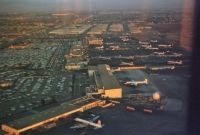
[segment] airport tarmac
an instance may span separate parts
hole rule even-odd
[[[123,135],[121,134],[130,135],[134,134],[139,135],[145,135],[149,134],[154,135],[184,135],[185,131],[186,120],[187,110],[186,101],[187,97],[186,96],[188,85],[188,81],[180,76],[171,74],[166,75],[162,74],[158,75],[148,75],[148,77],[155,85],[167,98],[165,110],[162,112],[155,112],[151,114],[145,113],[142,111],[137,110],[133,112],[126,111],[127,101],[122,99],[121,104],[117,104],[113,107],[105,108],[106,109],[99,108],[89,111],[100,115],[101,120],[104,125],[102,129],[95,130],[91,128],[80,130],[71,130],[70,127],[73,124],[70,122],[62,125],[51,129],[45,132],[40,132],[34,133],[34,135],[64,135],[68,134],[73,135],[79,135],[83,134],[88,135]],[[33,135],[30,132],[29,135]]]
[[[152,93],[152,94],[160,90],[156,87],[156,86],[151,80],[145,72],[141,70],[129,70],[125,71],[119,72],[114,73],[118,79],[120,82],[121,80],[121,85],[123,89],[123,93],[125,97],[126,96],[129,94],[144,93]],[[147,79],[149,84],[140,86],[136,87],[132,87],[126,86],[122,83],[125,81],[132,81],[130,80],[139,81],[144,81],[142,80]]]

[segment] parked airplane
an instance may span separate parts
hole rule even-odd
[[[110,102],[116,104],[120,104],[120,102],[115,100],[109,100]]]
[[[155,55],[165,55],[165,52],[154,52]]]
[[[101,56],[96,58],[99,58],[97,59],[107,60],[111,60],[111,58],[109,57],[105,57]]]
[[[120,65],[123,66],[133,66],[135,64],[133,62],[127,63],[129,62],[121,62]]]
[[[143,81],[133,81],[135,80],[128,81],[123,84],[127,85],[136,86],[146,84],[148,84],[148,80],[146,79]]]
[[[160,66],[156,67],[150,67],[150,70],[156,71],[157,70],[164,70],[169,69],[174,70],[175,68],[175,66]]]
[[[168,61],[168,64],[177,65],[182,65],[183,63],[183,61],[181,60],[179,61]]]
[[[159,47],[164,48],[171,48],[173,46],[171,44],[167,45],[162,44],[158,45]]]
[[[89,126],[91,126],[95,128],[93,129],[98,129],[103,127],[103,125],[102,125],[100,120],[98,120],[100,116],[96,116],[90,120],[86,120],[79,118],[77,118],[73,119],[77,122],[78,122],[80,123],[73,125],[75,126],[69,127],[72,129],[78,129],[85,128]],[[97,123],[94,122],[97,121]]]
[[[100,46],[102,47],[96,47],[96,49],[101,50],[105,49],[104,48],[104,46]]]

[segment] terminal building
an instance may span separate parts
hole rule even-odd
[[[87,96],[67,102],[60,104],[57,106],[46,109],[42,111],[31,111],[31,114],[15,120],[2,124],[1,127],[2,130],[10,135],[20,135],[27,132],[31,130],[37,129],[41,127],[43,128],[50,127],[50,128],[56,126],[59,121],[80,112],[84,112],[88,110],[99,106],[101,107],[105,105],[106,101],[93,98],[92,96],[87,95]],[[94,83],[96,87],[92,94],[96,94],[100,95],[105,98],[110,98],[117,99],[122,98],[122,89],[119,84],[119,83],[115,77],[110,70],[110,67],[107,65],[100,65],[96,66],[92,66],[88,68],[88,72],[91,79],[94,79]]]
[[[100,100],[89,97],[86,96],[79,99],[74,100],[69,102],[67,102],[55,107],[53,107],[43,111],[34,113],[34,114],[26,116],[22,118],[0,125],[2,130],[10,135],[20,135],[30,130],[39,128],[40,127],[47,127],[47,129],[50,125],[50,128],[55,125],[56,125],[56,122],[62,119],[64,119],[74,114],[79,112],[83,112],[87,110],[91,109],[98,106],[103,106],[105,103],[105,101]]]
[[[107,98],[114,98],[112,99],[122,98],[122,89],[119,83],[116,78],[112,73],[110,70],[110,67],[107,65],[99,65],[97,66],[92,66],[88,68],[88,70],[89,76],[95,80],[96,90],[93,92],[87,93],[90,94],[94,95],[96,94],[100,94],[102,97]]]

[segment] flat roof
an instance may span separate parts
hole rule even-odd
[[[96,72],[96,78],[98,79],[97,82],[97,87],[99,86],[104,88],[104,90],[113,89],[117,89],[121,88],[121,87],[115,76],[111,73],[113,72],[109,72],[107,69],[106,65],[99,65],[97,66],[98,72],[97,74]]]
[[[106,32],[108,27],[108,24],[97,24],[86,34],[93,35],[93,34],[100,35],[104,33],[102,32]]]
[[[96,71],[94,73],[95,77],[95,81],[98,89],[103,89],[103,85],[100,74]]]
[[[71,35],[82,34],[88,30],[92,27],[92,25],[88,25],[84,24],[86,25],[73,25],[62,28],[57,29],[49,32],[50,34],[65,35]]]
[[[55,117],[66,113],[80,108],[81,107],[85,104],[96,101],[96,99],[90,98],[89,99],[84,101],[84,102],[79,103],[67,102],[55,107],[45,110],[46,111],[36,112],[35,114],[21,118],[11,122],[4,124],[6,125],[16,129],[19,130],[27,127],[38,123]]]

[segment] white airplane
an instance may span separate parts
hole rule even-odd
[[[101,56],[96,58],[106,60],[111,60],[111,58],[109,57],[105,57]]]
[[[156,70],[160,70],[171,69],[171,70],[175,69],[175,66],[162,66],[158,67],[151,67],[150,69],[155,71]]]
[[[123,84],[127,85],[136,86],[146,84],[148,84],[148,80],[146,79],[143,81],[133,81],[135,80],[128,81]]]
[[[179,57],[183,56],[183,54],[179,53],[173,53],[174,56]]]
[[[104,46],[100,46],[102,47],[97,47],[95,48],[101,50],[104,49]]]
[[[93,129],[98,129],[103,127],[103,125],[102,125],[100,120],[98,120],[100,116],[98,116],[94,117],[94,118],[90,120],[86,120],[79,118],[77,118],[73,119],[77,122],[79,122],[79,124],[75,124],[75,125],[69,128],[73,129],[78,129],[85,128],[89,126],[93,126],[95,128]],[[97,123],[94,122],[97,121]]]
[[[144,49],[154,50],[158,50],[160,48],[154,47],[148,47]]]
[[[155,43],[159,42],[157,41],[159,40],[150,40],[150,42]]]
[[[165,55],[165,52],[154,52],[155,55]]]
[[[115,100],[109,100],[110,102],[116,104],[120,104],[120,102]]]
[[[183,63],[183,61],[181,60],[179,61],[168,61],[168,64],[172,64],[173,66],[173,64],[178,65],[182,65]]]
[[[127,63],[129,62],[121,62],[120,65],[123,66],[133,66],[135,64],[133,62]]]
[[[171,44],[167,45],[162,44],[158,45],[159,47],[166,48],[171,48],[173,46]]]

